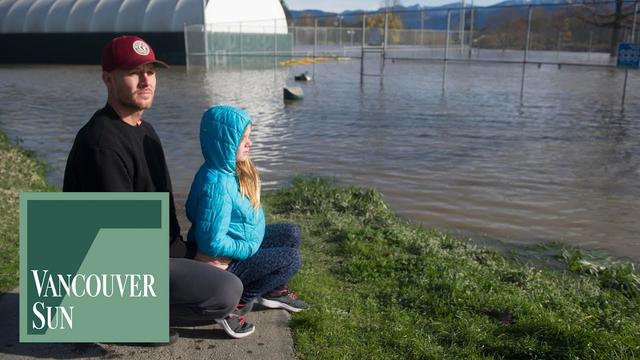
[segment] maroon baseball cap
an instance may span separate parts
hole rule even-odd
[[[101,57],[102,70],[108,72],[117,69],[129,70],[144,64],[153,63],[158,64],[168,69],[168,64],[156,59],[153,49],[142,39],[136,36],[121,36],[111,40],[102,50]]]

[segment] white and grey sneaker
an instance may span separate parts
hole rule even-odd
[[[299,299],[298,298],[296,293],[292,291],[285,287],[284,289],[272,291],[272,292],[262,297],[256,298],[256,303],[268,308],[281,308],[291,312],[297,312],[308,309],[309,305],[305,302]]]

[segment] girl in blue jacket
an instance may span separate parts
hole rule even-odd
[[[254,331],[253,325],[244,321],[242,315],[249,311],[254,300],[264,306],[271,308],[282,308],[295,312],[308,308],[307,304],[296,297],[295,292],[288,290],[287,282],[300,269],[301,259],[299,250],[300,230],[296,225],[286,224],[265,225],[264,214],[260,204],[260,180],[256,167],[249,158],[251,143],[249,138],[252,126],[250,117],[243,111],[234,107],[221,105],[210,108],[203,115],[200,128],[200,142],[205,161],[196,174],[192,184],[186,205],[187,217],[192,223],[187,240],[196,242],[198,247],[197,259],[232,272],[242,280],[244,290],[237,310],[228,317],[219,321],[231,337],[245,337]]]

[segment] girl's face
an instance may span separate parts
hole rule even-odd
[[[236,153],[236,161],[244,161],[248,159],[249,157],[250,148],[252,144],[249,138],[251,131],[252,127],[250,124],[246,129],[244,133],[239,146]]]

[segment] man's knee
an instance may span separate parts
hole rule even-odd
[[[221,312],[229,313],[234,310],[239,301],[243,291],[243,285],[240,279],[236,276],[230,272],[226,272],[226,277],[220,285],[220,289],[224,289],[220,295],[219,293],[220,299],[218,303]]]
[[[170,291],[172,305],[192,308],[215,318],[223,317],[232,311],[237,304],[243,289],[240,279],[231,273],[200,262],[184,259],[172,259],[170,269],[171,277]]]

